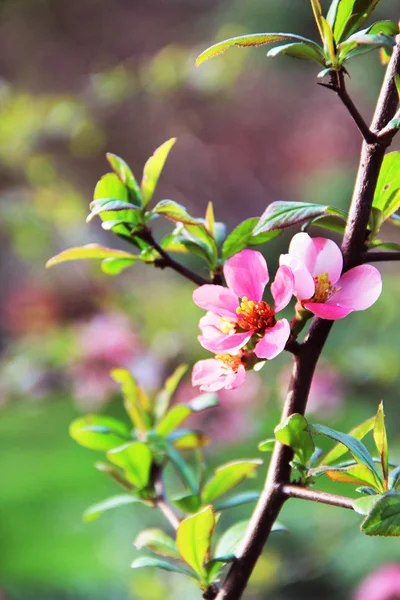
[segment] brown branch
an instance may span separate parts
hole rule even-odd
[[[236,560],[233,564],[218,595],[216,600],[239,600],[247,585],[249,578],[267,540],[272,527],[287,497],[281,487],[289,484],[291,470],[290,463],[293,454],[290,448],[276,443],[272,456],[265,486],[256,507]],[[362,262],[366,231],[376,185],[385,152],[385,143],[369,143],[364,141],[359,169],[342,246],[346,270]],[[281,420],[294,413],[304,414],[313,375],[318,359],[334,322],[314,318],[307,338],[294,360],[292,376]],[[376,133],[385,127],[395,113],[398,100],[394,80],[394,72],[400,72],[400,37],[399,37],[387,70],[371,128]]]
[[[281,492],[288,498],[297,498],[339,507],[353,510],[353,499],[348,497],[335,495],[328,493],[307,488],[296,485],[287,484],[281,487]]]
[[[400,252],[396,251],[370,251],[363,254],[361,259],[363,263],[376,262],[381,262],[400,261]]]
[[[156,260],[154,265],[162,269],[167,267],[171,268],[192,282],[199,286],[212,283],[210,280],[207,280],[192,271],[171,257],[158,243],[153,236],[151,231],[147,228],[140,232],[136,232],[135,235],[148,243],[160,254],[161,258]]]

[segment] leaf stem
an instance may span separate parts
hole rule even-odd
[[[208,280],[207,280],[189,269],[175,260],[160,246],[153,236],[152,232],[146,228],[140,232],[136,232],[135,235],[148,243],[160,254],[161,258],[156,260],[154,265],[162,269],[168,267],[173,269],[187,279],[199,286],[212,283]]]
[[[152,473],[152,477],[154,488],[156,493],[156,497],[154,501],[153,500],[153,505],[158,508],[174,529],[176,531],[180,523],[180,519],[179,518],[173,509],[168,503],[166,499],[164,483],[163,479],[163,475],[162,466],[158,465],[153,465]]]
[[[272,456],[265,485],[251,519],[236,560],[233,564],[218,595],[216,600],[239,600],[247,586],[248,581],[282,507],[288,496],[282,491],[290,482],[292,451],[289,447],[276,443]],[[345,271],[361,262],[365,252],[365,236],[377,181],[385,152],[386,145],[378,143],[371,143],[365,140],[363,146],[350,212],[342,244],[342,250],[344,257]],[[294,359],[292,375],[283,411],[282,421],[293,413],[304,414],[306,408],[311,382],[318,359],[334,322],[315,318],[312,323],[307,337]],[[385,127],[395,113],[398,105],[398,97],[393,75],[400,72],[400,36],[398,36],[386,73],[370,131],[378,132]]]
[[[339,507],[353,510],[353,499],[347,497],[314,490],[297,485],[287,484],[281,487],[281,493],[290,498],[297,498]]]

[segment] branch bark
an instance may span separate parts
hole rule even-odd
[[[362,258],[362,263],[377,262],[381,262],[400,261],[400,252],[396,251],[368,251],[370,252],[365,252]]]
[[[251,520],[236,560],[233,564],[218,595],[216,600],[239,600],[246,588],[250,576],[266,542],[272,527],[287,497],[283,491],[290,481],[292,450],[276,442],[265,485]],[[370,143],[364,142],[348,220],[342,246],[345,270],[361,263],[365,250],[365,236],[377,180],[387,145],[391,140],[385,139],[385,143],[377,142]],[[313,375],[319,357],[333,324],[330,320],[314,319],[307,337],[294,359],[293,371],[283,412],[282,420],[294,413],[304,414]],[[370,130],[376,135],[384,128],[396,112],[398,101],[397,92],[394,81],[394,73],[400,73],[400,36],[396,38],[397,43],[387,70]]]
[[[353,510],[353,499],[347,497],[335,495],[328,493],[302,487],[298,485],[289,485],[291,484],[282,486],[281,492],[289,498],[297,498],[339,507]]]

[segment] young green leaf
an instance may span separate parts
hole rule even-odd
[[[101,264],[101,268],[104,273],[108,275],[117,275],[127,268],[128,268],[141,261],[143,259],[139,256],[135,256],[134,259],[130,259],[108,258],[103,260]]]
[[[400,75],[397,73],[395,73],[394,76],[394,80],[396,87],[399,99],[399,103],[400,101]]]
[[[236,46],[239,47],[255,47],[265,45],[276,42],[285,41],[292,41],[303,42],[318,49],[320,47],[313,41],[298,35],[285,33],[258,33],[247,35],[234,37],[217,43],[207,49],[199,55],[196,61],[196,65],[198,66],[207,60],[225,52],[230,47]]]
[[[169,434],[185,420],[190,415],[195,412],[199,412],[218,405],[218,397],[214,394],[209,393],[205,394],[202,394],[187,404],[183,404],[175,406],[169,411],[167,413],[158,424],[156,428],[157,433],[163,436],[167,436]]]
[[[245,479],[254,476],[257,469],[262,464],[261,460],[255,459],[257,460],[238,460],[227,463],[217,468],[212,478],[208,480],[203,489],[201,495],[202,503],[205,504],[211,503],[217,498],[221,496],[236,486]]]
[[[230,497],[226,499],[215,502],[214,507],[215,511],[220,511],[250,503],[254,503],[259,499],[260,493],[255,491],[245,492],[239,493]]]
[[[152,460],[152,454],[150,449],[145,443],[139,442],[133,442],[111,450],[107,451],[107,458],[114,464],[122,468],[127,478],[134,486],[140,490],[148,485]]]
[[[216,524],[213,510],[211,506],[208,506],[199,512],[183,520],[177,528],[176,542],[179,553],[185,562],[192,567],[197,574],[202,578],[204,575],[204,566],[207,561],[210,550],[212,534]]]
[[[280,45],[275,47],[269,50],[267,54],[268,57],[274,57],[280,54],[287,55],[294,58],[313,61],[323,66],[325,65],[325,60],[322,50],[318,51],[316,47],[301,43],[288,43],[290,44]]]
[[[183,450],[199,448],[209,445],[210,441],[210,438],[206,436],[203,432],[196,430],[178,429],[168,436],[168,440],[175,446],[173,447]]]
[[[101,472],[107,475],[125,489],[131,492],[134,490],[134,486],[123,476],[119,469],[113,467],[107,463],[97,462],[94,467]]]
[[[380,476],[375,465],[372,457],[363,443],[357,439],[351,436],[334,430],[323,425],[308,425],[308,431],[312,434],[323,435],[344,445],[349,451],[355,459],[358,462],[366,465],[375,476],[378,482],[380,480]]]
[[[106,156],[111,166],[121,181],[126,187],[128,191],[129,201],[133,203],[137,207],[142,207],[142,196],[140,188],[131,170],[125,161],[121,158],[111,153],[107,153]]]
[[[156,528],[142,530],[138,535],[134,541],[134,546],[139,550],[146,548],[157,554],[179,560],[180,556],[177,549],[175,540],[160,529]]]
[[[324,18],[323,17],[322,9],[320,0],[310,0],[315,19],[320,35],[322,41],[324,42],[325,40],[325,35],[323,23]]]
[[[187,495],[180,496],[172,499],[172,502],[181,510],[186,513],[196,513],[199,509],[201,504],[199,495],[195,494],[185,494]]]
[[[257,235],[261,233],[268,232],[278,229],[283,229],[312,220],[323,215],[338,215],[347,219],[347,213],[334,207],[300,202],[294,202],[278,201],[270,204],[260,218],[258,223],[253,231],[253,235]]]
[[[390,36],[368,33],[368,29],[357,33],[356,33],[339,45],[338,49],[339,53],[339,57],[342,62],[359,55],[381,48],[392,49],[395,44],[394,38]]]
[[[110,375],[115,381],[121,385],[121,391],[123,396],[125,409],[129,416],[134,426],[141,431],[146,431],[151,425],[151,404],[145,392],[138,384],[136,380],[127,369],[119,368],[111,370]]]
[[[395,489],[399,486],[400,480],[400,467],[397,467],[390,473],[389,478],[389,489]]]
[[[272,439],[267,439],[263,441],[258,444],[258,449],[263,452],[272,452],[275,446],[276,440],[275,438],[270,438]]]
[[[210,234],[215,238],[216,231],[215,226],[216,225],[214,212],[213,203],[210,201],[207,206],[206,212],[205,219],[206,226]]]
[[[321,17],[321,23],[323,32],[324,50],[326,56],[329,56],[331,63],[333,67],[338,67],[338,62],[336,54],[336,48],[332,29],[330,25],[324,17]]]
[[[158,419],[161,419],[165,414],[168,409],[171,400],[181,380],[187,371],[188,366],[183,364],[178,366],[170,376],[166,380],[162,389],[157,396],[155,402],[155,412]]]
[[[194,218],[190,216],[185,207],[176,202],[172,200],[162,200],[156,204],[152,211],[153,214],[160,214],[173,221],[178,223],[198,225],[200,220]]]
[[[107,198],[121,201],[125,202],[129,202],[129,198],[128,191],[126,187],[122,182],[120,178],[114,173],[108,173],[101,177],[101,178],[96,185],[94,192],[93,199],[95,200]]]
[[[361,531],[367,535],[373,536],[400,537],[400,494],[390,491],[380,497],[374,505],[361,526]]]
[[[373,433],[375,444],[379,454],[381,461],[384,483],[385,491],[388,487],[389,461],[387,436],[386,432],[385,421],[383,406],[383,402],[381,402],[379,406],[377,414],[375,418],[374,428]]]
[[[74,420],[71,424],[69,430],[70,436],[81,445],[92,450],[106,451],[122,445],[131,438],[130,432],[126,425],[115,418],[98,415],[89,415]]]
[[[154,154],[149,158],[145,165],[141,185],[141,189],[143,201],[143,205],[146,206],[150,202],[158,182],[159,177],[161,173],[169,153],[176,141],[176,138],[171,138],[155,150]]]
[[[371,417],[371,418],[360,424],[349,431],[348,435],[358,440],[360,440],[364,438],[366,434],[373,430],[374,425],[375,417]],[[330,465],[334,463],[338,460],[345,454],[348,452],[348,448],[344,445],[342,443],[338,443],[334,448],[327,453],[323,461],[322,461],[324,465]]]
[[[330,9],[327,18],[333,29],[334,38],[337,44],[348,37],[362,26],[373,11],[379,0],[334,0],[333,4]]]
[[[46,264],[46,268],[49,268],[57,264],[68,261],[73,260],[101,259],[114,258],[128,260],[132,262],[140,259],[140,258],[128,252],[105,247],[98,244],[89,244],[79,247],[75,247],[65,250],[48,260]]]
[[[280,235],[281,231],[277,230],[255,236],[253,234],[253,230],[259,222],[259,217],[255,217],[246,220],[239,224],[228,236],[222,246],[222,258],[224,262],[233,255],[250,246],[260,245],[269,241]]]
[[[380,209],[383,213],[385,220],[398,210],[400,206],[400,152],[393,152],[386,155],[381,168],[373,201],[373,207]]]
[[[307,429],[308,425],[307,420],[301,414],[293,414],[287,418],[284,422],[276,427],[274,431],[277,440],[281,443],[292,448],[294,452],[296,460],[305,466],[313,454],[315,449],[315,446],[312,437]]]
[[[218,542],[215,551],[215,560],[218,560],[218,557],[228,556],[232,554],[236,556],[241,542],[247,530],[250,521],[247,519],[236,523],[226,530]],[[288,529],[278,522],[275,522],[272,528],[271,532],[286,531]]]
[[[198,491],[198,487],[196,479],[192,470],[187,463],[181,454],[174,446],[172,443],[167,442],[166,448],[168,456],[175,468],[177,472],[184,484],[189,490],[192,495],[196,495]]]
[[[381,480],[364,464],[358,464],[356,465],[342,468],[336,467],[325,467],[325,473],[331,480],[346,483],[363,484],[371,487],[379,492],[384,491]]]
[[[358,499],[354,500],[352,504],[354,509],[357,513],[365,516],[369,513],[378,500],[383,496],[379,494],[373,495],[368,495]]]
[[[90,507],[85,511],[83,515],[83,520],[88,523],[97,519],[105,512],[112,509],[122,506],[130,504],[138,503],[141,501],[137,498],[131,495],[126,494],[124,495],[119,495],[108,498],[101,502],[95,504]]]
[[[197,580],[199,579],[198,576],[194,572],[179,565],[174,564],[167,561],[161,560],[155,557],[145,557],[140,557],[132,562],[131,568],[135,569],[149,567],[154,567],[162,569],[167,571],[174,572],[188,576]]]

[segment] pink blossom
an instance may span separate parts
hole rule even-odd
[[[275,315],[288,305],[293,294],[294,280],[291,270],[286,266],[280,266],[271,287],[274,304],[274,309],[262,299],[265,287],[269,280],[267,264],[261,253],[253,250],[243,250],[228,260],[224,266],[224,275],[228,287],[217,285],[204,285],[194,291],[193,295],[194,303],[209,312],[199,321],[202,334],[199,338],[201,345],[208,350],[218,355],[236,355],[253,338],[256,343],[254,350],[256,357],[264,359],[272,359],[282,352],[290,335],[290,325],[286,319],[276,320]],[[217,365],[222,375],[221,366],[214,362],[207,367],[216,377]],[[230,379],[228,385],[233,384]]]
[[[199,361],[194,365],[192,373],[192,386],[200,385],[200,391],[215,392],[224,388],[230,390],[237,388],[244,382],[246,372],[242,361],[242,357],[240,354],[236,356],[226,355],[218,355],[213,359],[208,359]]]
[[[353,600],[395,600],[400,599],[400,563],[390,563],[380,567],[376,570],[369,574],[356,591]]]
[[[332,320],[343,318],[353,311],[364,310],[374,304],[379,297],[382,289],[382,282],[380,273],[376,268],[370,265],[361,265],[353,268],[341,275],[343,267],[343,257],[340,249],[333,241],[323,238],[312,238],[306,233],[297,233],[290,242],[289,253],[280,256],[280,264],[289,267],[294,275],[295,285],[294,293],[305,309],[322,318]]]

